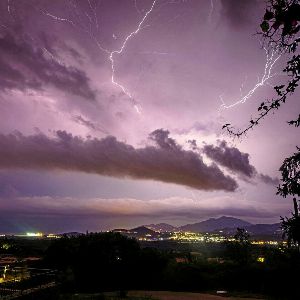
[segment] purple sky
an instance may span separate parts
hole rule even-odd
[[[292,201],[275,196],[279,175],[278,170],[284,158],[294,151],[298,136],[297,130],[287,125],[286,121],[296,118],[299,108],[298,93],[289,98],[289,103],[274,115],[270,116],[241,140],[234,140],[222,132],[222,124],[231,123],[240,128],[244,127],[263,100],[274,95],[273,85],[287,80],[281,73],[287,58],[282,56],[272,65],[277,55],[268,54],[271,78],[263,77],[267,57],[256,33],[265,8],[264,1],[216,0],[91,0],[87,1],[65,0],[54,1],[8,0],[0,3],[0,232],[98,230],[120,227],[129,227],[152,222],[168,222],[174,225],[196,222],[207,218],[228,215],[259,223],[278,222],[279,216],[289,214]],[[260,81],[264,84],[255,88]]]

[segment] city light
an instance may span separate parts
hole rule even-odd
[[[263,257],[259,257],[258,256],[257,261],[263,263],[265,260],[265,258]]]
[[[55,234],[51,234],[53,233],[49,234],[45,237],[55,239],[60,238],[60,236]]]
[[[200,233],[180,231],[172,232],[157,232],[154,234],[138,234],[138,232],[127,230],[129,231],[123,230],[125,231],[117,231],[129,237],[135,238],[140,241],[149,241],[147,242],[156,241],[175,241],[179,243],[217,243],[232,242],[230,243],[239,242],[234,237],[229,235],[225,235],[222,231],[210,233]],[[285,246],[286,242],[281,242],[273,240],[249,240],[250,244],[254,245],[263,246],[278,246],[281,244]]]
[[[28,237],[42,237],[43,235],[43,233],[39,232],[36,233],[32,232],[27,232],[26,235]]]

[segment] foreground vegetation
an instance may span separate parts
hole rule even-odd
[[[97,233],[70,238],[66,237],[53,242],[47,250],[42,263],[44,267],[56,268],[59,272],[58,277],[62,290],[66,292],[78,292],[91,293],[120,290],[121,295],[126,295],[126,290],[158,290],[208,292],[219,290],[226,290],[232,292],[243,292],[267,295],[279,299],[296,299],[298,294],[297,279],[296,275],[300,268],[300,256],[298,251],[279,247],[268,247],[254,246],[242,240],[235,243],[225,243],[219,248],[205,254],[198,252],[179,251],[175,249],[162,250],[151,248],[142,248],[137,241],[115,233]]]

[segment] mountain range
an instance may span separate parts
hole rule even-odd
[[[187,224],[182,226],[176,227],[166,223],[153,224],[140,226],[158,232],[163,232],[186,231],[200,233],[207,232],[212,233],[210,232],[222,231],[227,234],[231,234],[235,232],[237,227],[246,229],[250,234],[255,235],[266,235],[281,234],[280,223],[268,224],[255,224],[236,218],[224,216],[218,218],[211,218],[207,220],[191,224]]]
[[[244,221],[240,219],[230,217],[222,216],[222,217],[215,219],[216,218],[211,218],[207,220],[198,223],[190,224],[185,225],[180,227],[180,230],[184,231],[199,232],[210,232],[217,231],[228,228],[244,228],[252,225],[251,223]]]

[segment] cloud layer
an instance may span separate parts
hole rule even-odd
[[[102,139],[92,138],[83,139],[63,131],[57,131],[54,138],[50,138],[43,134],[25,136],[20,133],[5,135],[0,135],[0,168],[14,168],[51,170],[56,169],[85,172],[117,177],[127,177],[139,179],[148,179],[177,184],[186,186],[201,190],[214,190],[235,191],[238,186],[234,179],[226,175],[214,164],[207,166],[199,155],[191,151],[184,150],[172,139],[168,137],[169,132],[161,129],[153,132],[150,136],[156,146],[147,146],[143,148],[135,148],[125,143],[119,141],[114,137],[110,136]]]
[[[258,172],[254,166],[250,164],[249,157],[248,153],[241,152],[238,148],[229,146],[225,140],[219,141],[218,147],[210,144],[203,147],[203,152],[212,160],[231,171],[240,175],[242,179],[252,179],[256,177],[260,180],[266,184],[275,185],[279,184],[278,178],[273,178],[268,175],[263,174]]]
[[[271,210],[267,201],[262,201],[258,204],[254,205],[247,202],[242,203],[237,208],[236,204],[238,200],[234,197],[227,196],[207,198],[204,200],[195,201],[194,199],[177,197],[154,199],[147,201],[131,198],[87,198],[81,199],[69,197],[52,197],[48,196],[38,197],[15,197],[14,199],[0,198],[0,209],[4,213],[2,218],[0,218],[0,233],[6,229],[13,233],[18,233],[28,231],[48,231],[60,232],[84,230],[88,229],[93,230],[119,228],[132,228],[152,221],[156,222],[163,221],[177,226],[200,221],[212,217],[217,217],[225,215],[243,218],[255,223],[260,222],[259,218],[263,218],[272,222],[278,222],[279,216],[283,211],[288,211],[282,202],[274,203]]]
[[[1,199],[0,208],[8,212],[15,211],[19,213],[28,214],[32,213],[45,215],[50,214],[72,215],[82,216],[86,215],[91,216],[113,217],[122,216],[158,216],[162,217],[167,215],[174,217],[189,217],[197,219],[209,216],[222,215],[258,217],[260,216],[267,217],[274,217],[278,216],[278,212],[282,207],[277,202],[274,206],[274,210],[270,210],[268,204],[262,202],[258,207],[244,202],[240,207],[235,207],[237,199],[227,196],[223,197],[223,201],[221,204],[218,198],[210,198],[203,200],[196,201],[190,198],[173,197],[169,198],[155,199],[145,201],[133,198],[113,198],[109,199],[101,198],[93,198],[81,199],[69,197],[57,197],[43,196],[41,197],[15,197],[14,199],[17,204],[17,208],[12,206],[9,200]]]
[[[49,85],[61,91],[69,93],[73,95],[78,95],[90,100],[95,100],[96,96],[94,91],[90,86],[90,81],[85,72],[74,67],[63,65],[53,58],[53,54],[45,47],[35,48],[32,43],[28,42],[29,37],[26,39],[14,31],[6,31],[0,34],[0,75],[2,79],[0,82],[0,89],[5,90],[17,89],[23,91],[27,89],[42,90],[44,86]]]
[[[235,147],[229,147],[226,142],[226,141],[222,140],[218,146],[210,145],[205,145],[203,149],[204,153],[211,159],[216,162],[232,171],[251,178],[256,174],[255,167],[250,164],[249,159],[249,154],[241,152],[240,150]]]

